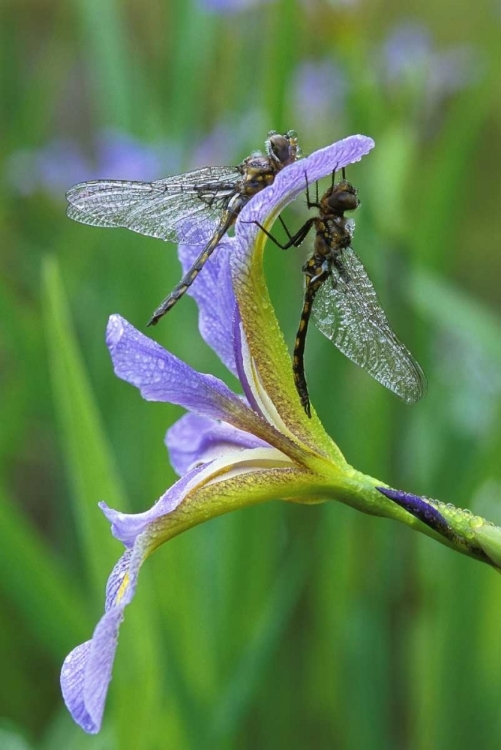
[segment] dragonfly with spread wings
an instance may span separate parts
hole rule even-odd
[[[237,166],[208,167],[150,182],[115,180],[98,180],[80,183],[69,189],[66,194],[69,205],[67,211],[68,217],[83,223],[100,227],[120,227],[170,242],[203,245],[203,248],[189,270],[153,314],[148,325],[156,325],[163,315],[170,310],[189,288],[220,241],[234,223],[243,206],[258,192],[272,183],[276,175],[281,169],[295,161],[300,154],[296,132],[292,130],[283,135],[270,130],[266,143],[266,153],[254,152]]]
[[[331,186],[319,200],[317,187],[316,201],[310,201],[309,188],[306,175],[307,207],[318,209],[318,215],[307,220],[294,236],[289,235],[289,242],[281,244],[261,226],[262,230],[282,249],[300,245],[314,226],[316,232],[313,253],[302,268],[306,278],[303,306],[293,354],[293,371],[296,388],[307,415],[311,417],[310,402],[304,370],[304,353],[310,314],[318,328],[343,353],[383,385],[409,404],[417,402],[426,392],[426,378],[420,366],[391,328],[367,272],[351,246],[355,223],[343,215],[359,206],[357,191],[345,178],[343,169],[343,179],[337,183],[333,172]]]

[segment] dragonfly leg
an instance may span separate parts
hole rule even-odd
[[[308,180],[308,176],[306,171],[304,172],[306,185],[305,189],[307,202],[307,209],[315,208],[322,209],[319,202],[318,185],[318,179],[315,183],[315,201],[310,201],[310,184]]]
[[[156,325],[159,321],[178,301],[183,296],[194,281],[211,255],[224,233],[218,232],[200,254],[180,281],[154,312],[150,320],[147,325],[150,326]]]
[[[281,215],[279,215],[278,219],[287,235],[289,240],[292,241],[293,237],[290,232],[286,224]]]
[[[289,241],[284,244],[280,243],[266,228],[257,221],[253,222],[258,226],[275,245],[284,250],[288,249],[293,246],[295,247],[299,247],[306,237],[311,228],[315,222],[315,217],[307,221],[298,231],[296,234],[291,236],[288,230],[282,222],[285,229],[289,237]]]

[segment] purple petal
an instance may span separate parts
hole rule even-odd
[[[63,664],[61,674],[61,689],[65,703],[74,721],[88,733],[97,733],[100,728],[104,708],[95,715],[90,714],[85,702],[84,691],[86,668],[93,642],[89,640],[74,649],[66,658]]]
[[[189,289],[188,294],[194,298],[199,308],[199,329],[202,337],[232,373],[237,374],[235,359],[232,322],[235,314],[236,302],[231,282],[231,277],[229,265],[229,258],[235,244],[235,239],[226,237],[218,245],[215,251]],[[199,245],[180,245],[178,251],[184,274],[190,268],[203,248]]]
[[[112,526],[112,534],[126,546],[131,547],[135,544],[138,537],[155,520],[172,512],[180,504],[192,487],[198,484],[200,480],[198,476],[204,467],[198,467],[194,468],[169,488],[149,510],[142,513],[130,514],[111,509],[102,501],[99,506]]]
[[[123,619],[123,612],[134,596],[139,569],[143,558],[142,549],[133,552],[127,551],[115,566],[108,581],[107,590],[107,610],[96,627],[92,639],[74,649],[65,659],[61,673],[61,686],[64,700],[74,720],[87,732],[93,734],[98,732],[100,728],[118,640],[119,627]],[[120,600],[118,595],[126,573],[128,574],[128,584]]]
[[[235,410],[239,413],[250,411],[222,381],[210,375],[199,373],[141,333],[119,315],[112,315],[109,320],[106,340],[117,376],[139,388],[144,399],[154,401],[164,401],[179,405],[208,417],[230,421]]]
[[[203,416],[226,422],[244,431],[254,434],[290,456],[303,456],[296,444],[250,408],[221,381],[213,376],[199,373],[165,350],[158,344],[145,336],[119,315],[111,315],[107,330],[107,341],[116,375],[139,388],[144,399],[155,401],[166,401],[180,405]]]
[[[306,178],[311,185],[317,180],[330,174],[335,170],[339,170],[350,164],[358,161],[374,147],[374,142],[371,138],[361,135],[353,135],[315,152],[305,158],[295,162],[279,172],[272,185],[266,188],[253,197],[242,210],[236,222],[236,234],[237,244],[231,256],[232,273],[238,277],[242,272],[242,267],[247,265],[249,256],[253,251],[256,235],[260,230],[254,222],[263,224],[271,214],[275,218],[282,209],[306,188]]]
[[[192,414],[186,414],[177,421],[167,432],[165,442],[168,449],[172,466],[179,475],[183,475],[195,465],[207,463],[229,451],[234,451],[239,448],[269,447],[267,443],[249,434],[224,423],[220,423],[210,419]]]

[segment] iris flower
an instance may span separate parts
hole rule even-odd
[[[295,390],[288,351],[273,310],[264,279],[262,259],[266,238],[255,222],[269,229],[280,211],[305,188],[306,177],[310,183],[362,158],[374,145],[372,139],[354,135],[317,152],[281,171],[272,185],[256,195],[241,212],[232,238],[225,237],[190,290],[198,305],[200,334],[240,382],[243,394],[235,394],[219,378],[197,372],[117,315],[110,316],[106,338],[116,375],[137,387],[144,399],[179,404],[188,411],[167,433],[166,440],[173,466],[181,478],[161,496],[151,509],[139,514],[126,514],[100,503],[115,536],[123,543],[126,550],[115,566],[107,583],[105,611],[90,640],[75,648],[64,661],[61,678],[63,697],[75,721],[88,733],[99,732],[121,624],[125,608],[133,599],[142,562],[160,545],[189,528],[233,510],[275,499],[310,504],[336,499],[367,513],[400,521],[464,553],[501,568],[501,530],[467,512],[388,488],[381,481],[365,475],[349,465],[312,410],[312,419],[307,418]],[[199,247],[180,247],[181,262],[188,268]]]

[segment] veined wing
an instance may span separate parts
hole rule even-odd
[[[107,180],[99,180],[81,183],[72,187],[66,194],[69,205],[67,211],[69,217],[83,223],[101,227],[123,227],[142,234],[174,242],[205,242],[214,232],[222,212],[235,189],[240,173],[236,167],[207,167],[201,169],[151,182]]]
[[[333,264],[332,277],[325,282],[316,295],[312,310],[313,319],[320,331],[326,336],[349,358],[364,369],[380,383],[410,404],[419,400],[426,392],[426,378],[420,366],[391,328],[372,284],[360,260],[351,247],[341,250],[337,266]]]

